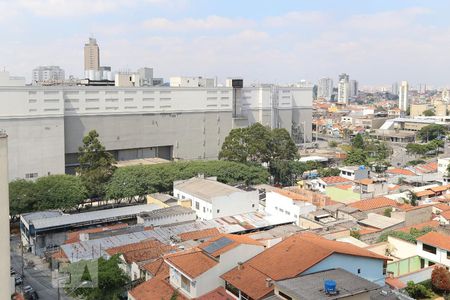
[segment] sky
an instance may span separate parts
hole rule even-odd
[[[155,77],[186,76],[218,77],[220,82],[231,76],[243,77],[246,83],[293,83],[304,79],[315,83],[320,77],[330,77],[337,81],[338,74],[346,72],[363,86],[390,84],[396,81],[407,80],[412,84],[424,83],[437,87],[450,85],[449,71],[450,63],[450,1],[442,0],[221,0],[0,0],[0,66],[16,76],[25,76],[30,80],[32,68],[41,65],[60,65],[70,76],[83,77],[83,45],[91,35],[97,39],[101,53],[101,65],[110,65],[114,71],[129,70],[133,71],[141,67],[153,67]]]

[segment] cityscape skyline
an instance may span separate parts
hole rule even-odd
[[[1,2],[0,23],[9,24],[14,20],[11,30],[0,33],[6,47],[0,48],[0,65],[15,75],[25,76],[30,80],[32,68],[42,65],[57,65],[62,67],[68,76],[83,77],[83,52],[79,46],[90,36],[97,38],[102,52],[103,64],[112,66],[114,70],[136,69],[143,66],[153,67],[158,75],[165,78],[175,75],[217,77],[241,76],[252,82],[292,83],[305,79],[315,84],[322,77],[337,78],[338,74],[345,72],[360,82],[361,86],[389,85],[393,82],[408,81],[412,86],[422,83],[442,87],[447,86],[443,66],[446,62],[446,35],[450,34],[449,25],[441,15],[450,7],[443,1],[400,1],[371,4],[361,4],[356,1],[346,1],[343,6],[326,1],[309,1],[288,2],[269,9],[270,2],[218,3],[183,1],[173,1],[169,4],[162,0],[140,1],[79,1],[75,2],[42,0],[36,2],[20,1],[12,3]],[[441,47],[429,47],[439,42]],[[59,30],[53,30],[57,23]]]

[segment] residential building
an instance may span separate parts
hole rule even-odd
[[[343,104],[348,104],[350,96],[350,90],[349,75],[348,75],[344,73],[340,75],[339,76],[338,89],[338,93],[337,100],[338,98],[338,103]]]
[[[398,95],[399,93],[399,87],[398,82],[394,82],[396,83],[393,83],[391,89],[391,93],[394,95]]]
[[[368,168],[366,168],[363,166],[344,166],[346,167],[341,167],[339,168],[340,172],[340,176],[351,181],[364,179],[369,177],[370,172]]]
[[[357,97],[358,95],[358,81],[354,80],[350,80],[349,82],[350,88],[350,97]]]
[[[0,71],[0,97],[3,101],[0,113],[0,128],[9,132],[9,172],[10,180],[18,178],[35,178],[55,174],[74,173],[78,163],[78,147],[81,146],[83,137],[91,130],[96,129],[106,150],[111,152],[118,161],[157,157],[168,159],[216,159],[225,138],[233,128],[246,127],[257,122],[272,128],[286,128],[296,143],[311,141],[312,117],[312,87],[257,86],[253,87],[201,87],[189,88],[158,86],[142,87],[86,86],[25,86],[24,80],[11,77]]]
[[[443,91],[442,89],[441,97],[442,101],[448,104],[450,103],[450,92],[446,87]]]
[[[418,238],[417,239],[417,253],[422,259],[422,263],[423,267],[430,266],[436,264],[440,264],[446,266],[447,268],[450,267],[450,236],[442,233],[436,232],[430,232]]]
[[[333,80],[330,78],[321,78],[318,82],[318,87],[317,98],[319,99],[323,99],[327,101],[330,101],[333,93]]]
[[[332,241],[310,233],[300,233],[289,237],[226,273],[221,276],[225,283],[226,290],[240,299],[262,299],[274,293],[274,282],[336,268],[340,268],[383,287],[384,283],[384,268],[387,258],[348,243]]]
[[[410,104],[409,101],[408,95],[409,89],[409,85],[407,81],[402,81],[400,86],[399,93],[399,109],[400,107],[401,111],[406,112]]]
[[[308,202],[304,201],[304,196],[295,193],[290,191],[278,189],[279,190],[271,191],[266,193],[266,203],[265,210],[267,214],[274,217],[286,220],[286,222],[290,221],[295,222],[296,225],[299,225],[299,217],[304,216],[316,210],[316,206]]]
[[[98,71],[100,67],[100,52],[99,47],[95,38],[89,38],[88,43],[85,44],[84,49],[84,70],[87,71],[93,70],[94,71]]]
[[[211,239],[194,249],[167,255],[164,260],[169,266],[169,271],[170,275],[169,280],[170,285],[182,294],[189,299],[194,299],[203,295],[223,285],[223,280],[219,277],[230,270],[237,265],[241,264],[264,251],[264,246],[258,242],[246,236],[238,235],[224,234]],[[156,299],[155,295],[150,294],[147,299]]]
[[[310,180],[313,184],[313,189],[317,189],[319,191],[323,193],[325,192],[327,187],[341,185],[352,185],[352,180],[350,179],[339,176],[330,176],[328,177],[323,177],[319,178],[316,180]]]
[[[187,199],[191,201],[192,208],[196,213],[198,218],[202,220],[208,220],[250,212],[254,212],[258,209],[259,201],[259,194],[256,189],[246,190],[241,189],[221,183],[213,178],[194,177],[190,179],[174,182],[173,194],[179,199],[183,200]]]
[[[32,70],[32,82],[33,84],[45,82],[61,82],[65,80],[65,73],[63,69],[62,69],[58,66],[40,66]]]

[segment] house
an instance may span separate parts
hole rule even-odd
[[[384,212],[387,208],[391,208],[402,207],[399,203],[394,200],[384,197],[377,197],[371,199],[363,200],[349,204],[349,206],[350,206],[359,210],[367,213],[371,212],[376,213],[384,213]]]
[[[446,225],[450,224],[450,211],[448,210],[441,212],[438,218],[438,219],[441,224],[445,224]]]
[[[327,187],[339,185],[348,184],[352,184],[352,180],[339,176],[331,176],[327,177],[323,177],[316,180],[312,180],[310,181],[316,181],[318,185],[314,185],[320,192],[324,193]]]
[[[311,233],[301,233],[291,236],[252,258],[244,263],[239,265],[221,276],[225,283],[226,290],[240,299],[262,299],[274,293],[273,282],[310,274],[335,268],[341,268],[353,274],[380,285],[384,285],[384,273],[383,269],[386,264],[387,258],[348,243],[332,241]]]
[[[265,212],[274,217],[282,219],[289,221],[295,222],[296,225],[299,225],[299,217],[306,215],[311,212],[316,210],[316,206],[308,202],[302,200],[305,198],[303,196],[290,191],[278,189],[278,190],[273,191],[266,193],[266,203]]]
[[[441,264],[447,267],[450,267],[450,236],[437,232],[430,232],[418,238],[417,239],[417,253],[422,259],[422,267],[430,266],[436,264]]]
[[[380,295],[381,287],[375,283],[353,274],[343,269],[337,268],[292,278],[274,282],[274,294],[280,298],[277,299],[304,300],[318,300],[341,299],[352,299],[371,300],[373,295]],[[325,282],[329,281],[329,290],[326,290]]]
[[[264,251],[264,246],[258,242],[246,236],[228,234],[224,234],[211,239],[195,248],[165,256],[165,261],[169,267],[169,282],[172,287],[179,290],[180,294],[189,299],[197,298],[206,294],[223,285],[220,275],[228,271],[238,264],[251,258]],[[149,295],[148,299],[153,299]]]
[[[438,158],[438,172],[443,175],[446,174],[447,174],[448,167],[450,163],[450,157],[446,157],[448,158]]]
[[[365,179],[365,178],[369,178],[369,170],[363,166],[344,166],[346,167],[341,167],[339,168],[341,177],[351,180],[351,181]]]
[[[360,197],[361,199],[365,199],[377,197],[383,195],[388,194],[389,190],[389,185],[385,179],[377,179],[363,178],[365,179],[355,180],[355,189],[360,192]]]
[[[174,182],[173,195],[182,200],[191,200],[192,209],[196,212],[198,218],[202,220],[210,220],[214,218],[218,218],[241,214],[245,213],[254,212],[258,209],[259,201],[258,191],[255,189],[249,189],[245,190],[227,185],[210,178],[196,177],[190,179]]]

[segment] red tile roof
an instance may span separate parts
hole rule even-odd
[[[170,265],[172,265],[192,279],[196,278],[218,264],[218,261],[209,256],[199,249],[191,249],[188,250],[165,256],[166,262]]]
[[[398,168],[392,168],[394,169],[389,169],[385,172],[387,173],[399,175],[409,176],[413,176],[416,175],[415,173],[409,170]]]
[[[433,204],[433,208],[434,207],[442,211],[445,211],[450,210],[450,205],[443,203],[439,203],[437,204]]]
[[[170,300],[174,294],[176,290],[165,280],[157,277],[149,280],[139,285],[134,288],[129,292],[132,297],[136,300],[148,300],[152,299],[163,300]],[[188,299],[178,292],[177,300],[186,300]]]
[[[377,197],[371,199],[363,200],[359,201],[349,204],[349,206],[356,208],[362,211],[367,211],[385,207],[391,207],[406,208],[409,206],[401,205],[397,202],[394,200],[384,197]]]
[[[260,299],[272,291],[273,287],[266,287],[266,279],[281,280],[297,276],[315,265],[332,254],[337,253],[355,256],[361,256],[374,259],[380,259],[385,260],[387,258],[345,242],[330,241],[311,233],[301,233],[292,236],[284,240],[254,257],[246,262],[239,268],[237,267],[226,273],[220,276],[226,281],[230,283],[254,299]]]
[[[413,225],[400,228],[395,230],[396,231],[400,231],[409,233],[412,228],[414,228],[418,230],[421,230],[427,227],[435,228],[439,227],[439,222],[434,220],[430,220],[432,221],[425,222],[418,224]]]
[[[445,211],[441,212],[440,216],[441,216],[447,220],[450,220],[450,210]]]
[[[186,232],[179,234],[179,236],[182,241],[203,239],[219,235],[220,231],[216,228],[209,228],[211,229],[198,230],[196,231]]]
[[[418,238],[417,239],[417,240],[429,245],[434,246],[438,248],[450,251],[450,236],[437,232],[430,232]]]
[[[169,275],[169,268],[167,264],[165,262],[163,258],[159,258],[155,260],[142,266],[142,269],[150,273],[152,277],[158,276],[163,278],[167,278]]]
[[[425,190],[417,192],[414,194],[418,197],[428,196],[432,196],[435,195],[435,192],[434,192],[430,190]]]
[[[328,177],[321,177],[320,180],[321,180],[327,184],[334,184],[338,183],[351,182],[351,180],[344,178],[340,176],[330,176]]]
[[[440,192],[445,191],[449,189],[450,189],[450,185],[445,185],[441,186],[438,186],[430,188],[428,189],[434,192]]]
[[[385,279],[385,283],[391,287],[395,289],[401,289],[406,287],[407,285],[397,278],[391,278],[389,277]]]
[[[272,191],[281,195],[291,199],[295,201],[306,201],[306,197],[300,194],[298,194],[294,192],[286,190],[278,189],[276,189]]]
[[[111,248],[106,250],[109,255],[122,254],[126,262],[129,264],[133,262],[139,262],[158,258],[165,254],[170,252],[176,249],[174,246],[166,245],[156,240],[147,240],[140,242]]]
[[[224,287],[219,287],[214,290],[196,299],[199,300],[233,300],[236,298],[231,297],[226,291]]]

